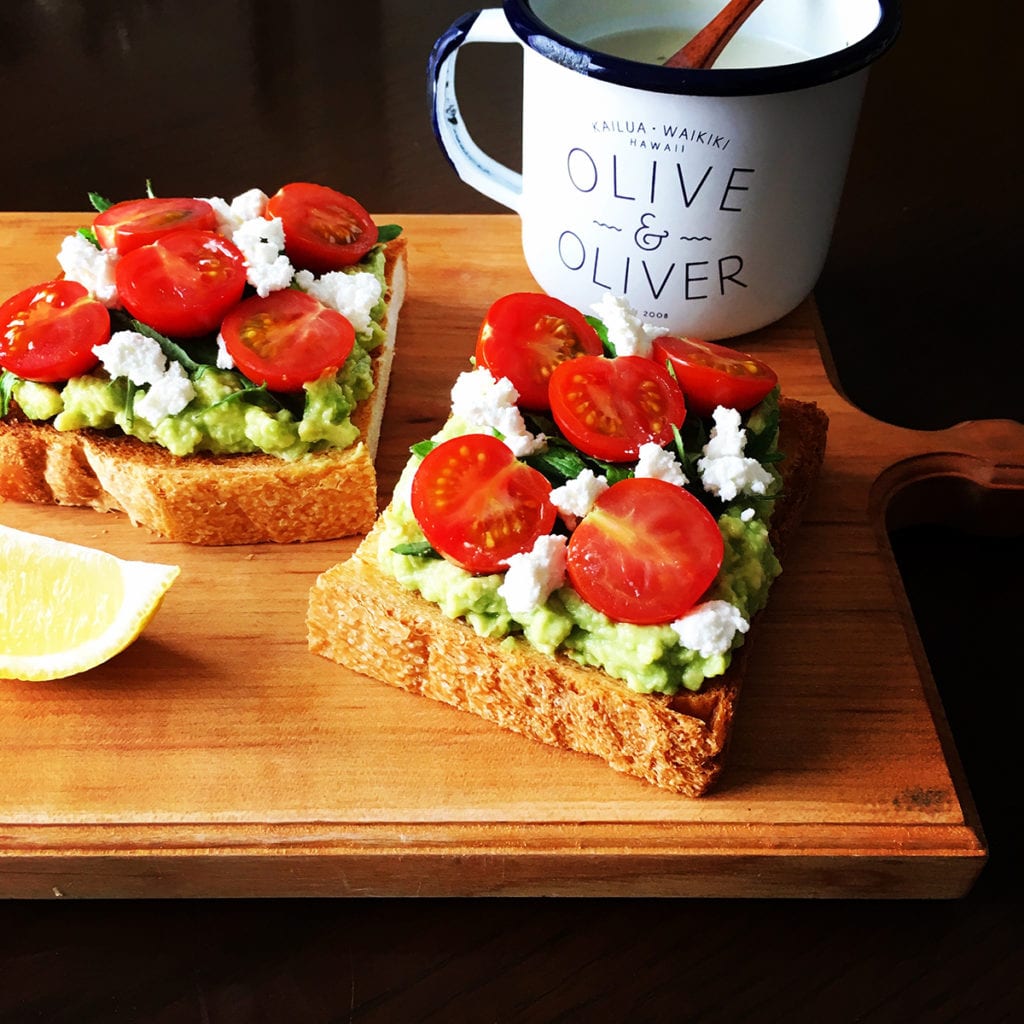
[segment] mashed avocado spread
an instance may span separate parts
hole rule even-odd
[[[378,525],[379,541],[377,556],[381,569],[405,588],[417,591],[424,599],[437,605],[447,617],[464,619],[478,634],[510,644],[525,642],[548,654],[563,654],[582,664],[598,667],[639,692],[678,693],[681,689],[698,690],[705,679],[724,673],[742,636],[737,634],[729,651],[708,656],[683,646],[671,625],[642,626],[613,621],[583,600],[568,584],[553,592],[544,603],[527,614],[512,614],[499,591],[503,574],[475,576],[433,553],[424,555],[401,553],[426,542],[408,501],[411,483],[420,459],[413,454]],[[773,501],[740,496],[727,505],[702,495],[713,506],[724,541],[724,557],[718,576],[703,600],[725,600],[734,606],[747,621],[765,605],[770,585],[781,570],[769,539],[768,524]],[[764,447],[770,462],[777,458],[777,391],[747,416],[748,431],[771,433]],[[467,431],[466,425],[454,416],[432,440],[437,442]],[[777,493],[781,478],[771,469],[775,483],[768,493]]]
[[[371,327],[356,334],[356,343],[342,370],[305,385],[302,392],[294,396],[280,396],[256,387],[237,371],[216,368],[212,343],[206,342],[207,353],[190,352],[186,371],[196,395],[183,410],[152,423],[133,409],[138,393],[125,377],[111,378],[100,368],[59,385],[41,384],[15,378],[6,385],[24,415],[33,420],[51,420],[58,430],[82,429],[119,430],[147,442],[157,443],[179,457],[202,451],[215,454],[267,453],[289,461],[322,448],[349,448],[360,436],[350,417],[357,404],[371,395],[374,386],[371,354],[385,339],[381,322],[387,309],[383,297],[371,312]],[[379,245],[350,270],[376,274],[384,296],[384,252]]]

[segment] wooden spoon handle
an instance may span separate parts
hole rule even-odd
[[[718,15],[713,19],[684,46],[665,62],[664,66],[691,69],[711,67],[735,33],[749,16],[760,4],[763,0],[730,0]]]

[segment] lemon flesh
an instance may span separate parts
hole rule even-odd
[[[180,570],[177,566],[125,560],[98,550],[0,526],[0,677],[35,681],[61,678],[85,671],[105,662],[131,644],[148,624]]]

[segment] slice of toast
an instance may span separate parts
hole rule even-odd
[[[351,448],[311,453],[293,462],[265,454],[176,456],[160,446],[129,437],[90,430],[63,431],[13,415],[0,422],[0,499],[92,507],[97,510],[125,512],[133,522],[172,540],[205,545],[315,541],[368,532],[377,513],[375,459],[392,364],[399,314],[406,291],[406,242],[401,235],[385,247],[386,302],[385,340],[373,354],[374,391],[351,415],[361,437]]]
[[[690,797],[705,793],[722,770],[752,635],[757,632],[757,619],[724,676],[707,680],[698,692],[685,691],[673,696],[637,693],[599,669],[581,666],[567,657],[545,655],[522,641],[500,643],[478,635],[464,622],[447,618],[439,609],[380,571],[375,554],[376,532],[371,532],[348,561],[330,568],[318,578],[310,594],[308,634],[310,650],[355,671],[460,708],[536,740],[603,758],[613,768]],[[824,457],[828,416],[815,404],[782,399],[779,448],[786,456],[781,466],[784,487],[772,516],[771,541],[780,558],[796,529]]]

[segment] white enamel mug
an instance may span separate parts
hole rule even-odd
[[[718,62],[725,65],[730,49],[754,48],[753,62],[764,63],[763,51],[775,43],[797,51],[793,63],[688,71],[612,56],[586,43],[640,25],[677,26],[683,39],[721,9],[721,0],[505,0],[504,7],[475,11],[456,21],[436,43],[429,64],[434,127],[439,143],[464,182],[520,215],[525,262],[541,289],[587,312],[607,292],[625,296],[643,318],[677,333],[709,339],[729,338],[765,326],[792,310],[811,292],[825,261],[843,185],[869,67],[895,40],[901,19],[897,0],[767,0],[750,16]],[[473,43],[513,43],[523,49],[522,169],[518,172],[491,158],[476,145],[463,120],[456,95],[456,60],[460,47]]]

